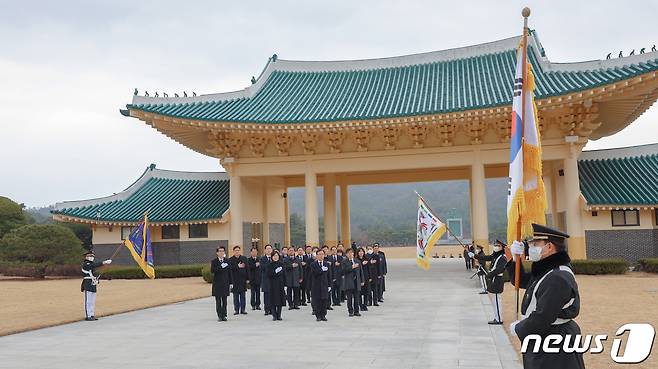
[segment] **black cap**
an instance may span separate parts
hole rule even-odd
[[[83,254],[83,256],[90,256],[88,255],[94,256],[94,251],[92,250],[86,250]]]
[[[546,226],[533,223],[532,225],[533,229],[533,236],[530,240],[542,240],[542,239],[550,241],[550,242],[563,244],[565,239],[569,238],[569,235],[563,232],[550,228]]]
[[[503,242],[497,239],[496,239],[494,244],[495,244],[499,245],[503,247],[508,247],[506,246],[508,245]]]

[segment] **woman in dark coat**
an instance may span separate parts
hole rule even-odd
[[[267,274],[270,285],[270,291],[269,296],[273,319],[274,321],[278,320],[282,320],[281,315],[281,310],[286,298],[284,290],[285,282],[284,266],[280,259],[280,255],[278,251],[273,251],[271,258],[271,262],[267,267]]]
[[[360,292],[360,311],[368,311],[367,304],[368,306],[368,297],[371,296],[371,292],[369,278],[369,261],[365,249],[361,246],[357,251],[356,258],[362,265],[363,282],[364,282]]]

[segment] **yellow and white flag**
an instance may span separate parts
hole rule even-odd
[[[423,269],[428,270],[431,258],[431,250],[440,237],[446,232],[446,226],[431,210],[425,203],[422,197],[418,196],[418,203],[417,230],[417,264]]]

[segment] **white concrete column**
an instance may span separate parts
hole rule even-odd
[[[285,225],[284,228],[284,243],[287,247],[291,245],[290,232],[290,220],[289,207],[288,192],[288,188],[286,187],[285,189],[284,208]],[[297,245],[300,246],[304,246],[302,245]]]
[[[340,211],[341,237],[341,241],[347,248],[351,243],[350,220],[349,197],[349,189],[347,184],[341,181],[340,188]]]
[[[324,202],[324,243],[329,246],[337,246],[337,220],[336,197],[336,178],[335,174],[331,173],[324,176],[323,196]]]
[[[262,239],[260,244],[263,246],[270,243],[269,225],[268,212],[268,186],[267,177],[263,177],[262,184]]]
[[[480,153],[476,152],[474,156],[474,161],[471,167],[471,178],[470,182],[471,196],[471,225],[473,242],[482,246],[488,251],[489,241],[486,190],[486,182],[484,166],[480,157]]]
[[[306,244],[312,246],[319,246],[319,226],[317,196],[317,176],[310,165],[306,167],[305,178],[305,218],[306,240]]]
[[[587,258],[584,231],[582,225],[582,212],[580,200],[580,191],[578,169],[577,159],[578,153],[572,151],[568,158],[565,158],[563,162],[564,178],[565,185],[563,191],[560,191],[559,196],[565,196],[564,200],[566,213],[566,231],[571,237],[567,240],[569,254],[572,259],[583,259]]]
[[[233,170],[229,171],[230,175],[230,222],[229,245],[228,249],[230,249],[234,246],[238,245],[244,248],[252,245],[243,245],[243,237],[242,198],[242,185],[240,176],[235,175],[235,167]]]

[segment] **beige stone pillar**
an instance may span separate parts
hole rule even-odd
[[[289,246],[291,244],[290,235],[290,220],[289,207],[288,192],[288,188],[286,187],[285,189],[284,208],[285,225],[284,228],[284,241],[285,245]]]
[[[344,182],[340,184],[340,205],[341,241],[347,248],[351,243],[350,220],[349,197],[349,189],[347,184]]]
[[[557,192],[557,182],[555,164],[554,162],[549,162],[545,167],[544,173],[545,173],[549,182],[550,192],[550,202],[549,207],[551,215],[551,222],[550,227],[558,229],[558,219]]]
[[[336,178],[335,174],[331,173],[324,176],[323,196],[324,204],[324,243],[329,246],[337,246],[337,220],[336,197]]]
[[[244,248],[249,247],[252,245],[243,245],[243,236],[242,203],[241,192],[242,186],[240,176],[235,174],[235,168],[229,171],[230,179],[230,221],[229,244],[229,250],[234,246],[238,245]]]
[[[306,167],[305,178],[305,219],[306,241],[306,245],[315,246],[319,246],[319,224],[317,202],[317,176],[310,165]]]
[[[559,195],[565,196],[566,224],[567,227],[566,232],[571,236],[568,240],[568,248],[569,254],[572,259],[586,259],[586,247],[583,227],[582,226],[582,216],[581,212],[579,179],[577,161],[578,151],[573,149],[568,158],[565,158],[563,164],[565,186]]]
[[[489,240],[488,225],[487,210],[486,187],[486,182],[484,166],[480,157],[480,153],[476,152],[474,156],[474,161],[471,167],[471,178],[470,182],[471,196],[471,210],[472,208],[471,219],[472,237],[474,243],[483,246],[488,253],[489,251]]]
[[[270,243],[269,227],[268,212],[268,188],[267,177],[263,177],[262,182],[262,241],[260,244],[264,246],[265,245]]]

